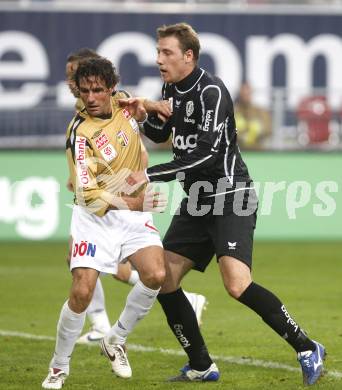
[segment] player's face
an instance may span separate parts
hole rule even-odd
[[[168,83],[175,83],[184,79],[187,75],[191,73],[195,66],[192,50],[187,50],[184,54],[180,46],[177,38],[173,36],[168,37],[160,38],[157,43],[157,64],[159,67],[160,73],[163,80]]]
[[[93,76],[86,78],[81,78],[79,84],[80,96],[89,115],[95,117],[99,117],[106,116],[112,112],[111,105],[111,96],[114,88],[107,88],[105,82],[100,78]]]
[[[71,92],[76,98],[79,97],[79,91],[74,80],[74,76],[78,66],[78,63],[76,62],[67,62],[66,67],[66,80],[68,85]]]

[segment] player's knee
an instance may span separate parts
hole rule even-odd
[[[91,298],[88,297],[90,296],[85,294],[83,295],[79,295],[74,298],[74,302],[78,310],[76,311],[79,312],[84,312],[88,307],[90,303]]]
[[[160,268],[158,269],[154,269],[145,274],[141,279],[144,284],[148,287],[153,289],[157,289],[161,287],[161,286],[164,282],[165,278],[165,272],[164,268]]]
[[[72,294],[71,292],[70,300],[77,311],[78,312],[82,312],[86,310],[89,305],[90,302],[92,297],[92,290],[88,287],[90,286],[83,285],[85,286],[79,286],[77,287],[72,289]]]
[[[160,292],[164,294],[170,293],[176,291],[180,286],[181,285],[167,275],[166,276],[161,287],[161,288]]]
[[[127,283],[128,279],[124,276],[123,275],[118,273],[119,274],[113,274],[113,278],[119,281]]]
[[[131,272],[131,268],[128,263],[124,264],[120,264],[118,268],[117,274],[113,275],[114,278],[119,281],[127,283],[129,279]]]
[[[154,276],[156,284],[158,284],[159,287],[164,283],[165,279],[165,274],[166,276],[165,270],[163,267],[156,272]]]
[[[237,299],[239,298],[245,289],[245,287],[240,283],[230,283],[229,285],[225,283],[225,288],[228,293],[232,298]]]

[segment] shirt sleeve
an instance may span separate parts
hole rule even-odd
[[[153,114],[149,114],[147,119],[143,126],[143,133],[150,139],[155,143],[159,143],[166,142],[169,138],[172,131],[173,121],[173,116],[170,117],[165,123],[159,119],[157,115]],[[167,100],[170,93],[170,88],[167,88],[167,84],[164,83],[162,89],[162,99]]]
[[[153,115],[148,115],[147,121],[143,125],[143,131],[144,135],[153,141],[153,142],[158,143],[166,142],[169,138],[172,131],[172,115],[166,123],[163,123],[157,116]]]
[[[189,153],[182,156],[167,163],[156,165],[147,169],[146,173],[150,181],[167,181],[174,180],[179,172],[189,173],[207,168],[215,163],[216,157],[218,151],[224,125],[224,106],[222,102],[222,94],[220,88],[216,85],[209,85],[203,89],[200,97],[202,113],[200,128],[198,131],[197,144],[195,148]],[[223,118],[219,123],[219,118]]]

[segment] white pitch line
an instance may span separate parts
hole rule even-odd
[[[251,366],[275,369],[282,369],[288,371],[297,372],[301,372],[300,368],[293,367],[288,365],[275,362],[259,360],[260,359],[247,358],[243,358],[227,356],[217,355],[211,355],[212,358],[217,361],[223,361],[232,364]],[[184,351],[178,350],[159,348],[152,347],[134,344],[128,344],[128,348],[133,351],[142,352],[149,352],[153,353],[158,352],[163,354],[172,355],[183,356],[185,355]],[[29,339],[34,340],[42,340],[55,341],[55,338],[50,336],[37,335],[26,333],[14,331],[0,330],[0,336],[11,337],[17,337]],[[337,371],[329,371],[324,375],[340,379],[342,379],[342,372]],[[89,344],[89,346],[97,346],[97,344]]]
[[[0,336],[5,336],[14,337],[25,338],[33,340],[44,340],[55,341],[55,337],[47,336],[36,335],[32,334],[14,331],[12,331],[0,330]]]

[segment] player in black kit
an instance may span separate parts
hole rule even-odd
[[[170,104],[169,112],[164,115],[149,114],[144,124],[145,135],[157,142],[164,142],[172,134],[174,159],[170,162],[153,166],[144,171],[133,173],[126,182],[133,187],[148,182],[169,181],[177,178],[181,183],[187,196],[181,203],[179,211],[174,217],[164,239],[166,270],[166,280],[158,297],[171,329],[188,355],[189,363],[181,369],[181,374],[170,379],[174,381],[215,381],[219,379],[219,370],[210,357],[197,323],[195,315],[180,286],[181,280],[189,270],[194,269],[204,272],[212,257],[216,255],[225,288],[231,296],[253,310],[297,352],[297,357],[302,367],[304,384],[313,385],[323,373],[323,361],[326,349],[319,343],[310,339],[289,313],[281,301],[272,293],[254,282],[251,277],[253,236],[256,220],[257,198],[246,166],[242,159],[237,143],[237,137],[232,100],[223,82],[197,66],[200,48],[198,37],[192,27],[184,23],[160,27],[157,31],[157,61],[164,83],[162,93],[164,100]],[[149,102],[137,99],[132,99],[124,103],[132,112],[142,103],[149,112]]]

